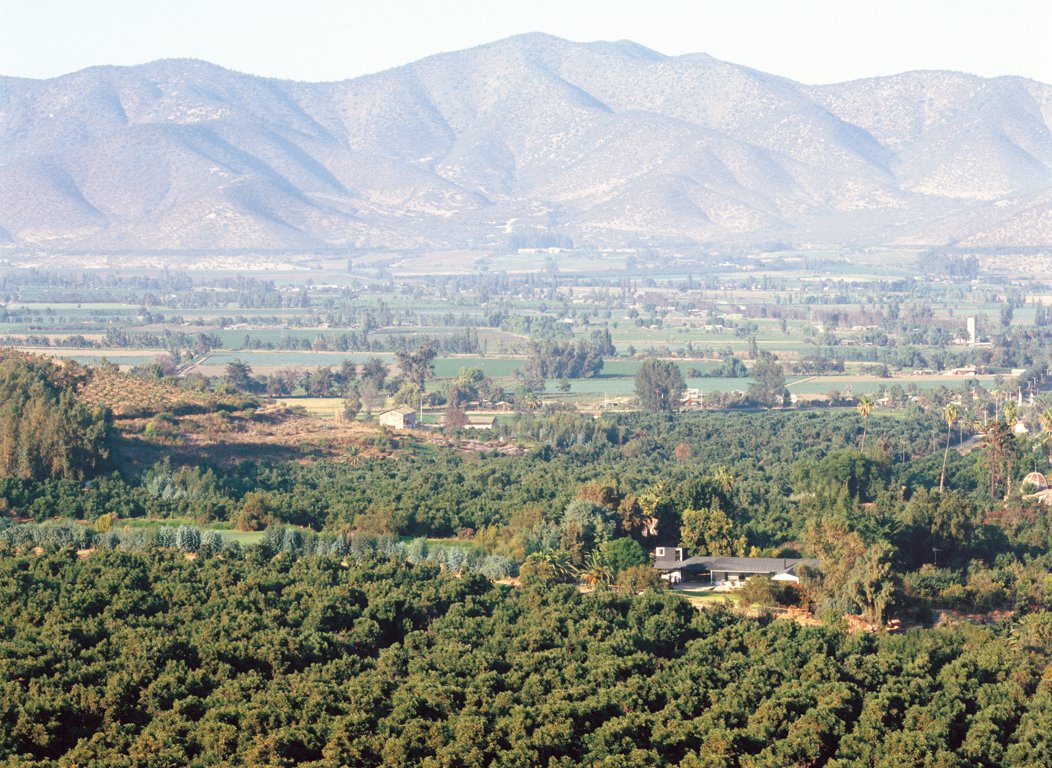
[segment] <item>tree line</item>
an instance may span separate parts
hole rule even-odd
[[[94,474],[104,466],[108,455],[107,443],[110,415],[106,409],[86,405],[76,399],[76,387],[88,377],[88,372],[76,364],[68,363],[60,365],[43,358],[9,352],[0,353],[0,476],[40,480],[51,478],[78,480]]]

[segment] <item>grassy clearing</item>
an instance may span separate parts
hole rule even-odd
[[[736,602],[740,601],[740,596],[734,592],[716,592],[706,588],[691,588],[676,588],[672,591],[688,597],[713,601],[721,601],[726,598]]]
[[[525,359],[518,357],[446,357],[436,359],[434,377],[439,379],[455,377],[461,369],[475,367],[481,368],[485,375],[495,378],[511,378],[515,370],[522,367]]]
[[[62,302],[13,302],[8,305],[9,310],[14,311],[20,310],[59,311],[68,316],[88,315],[93,312],[106,311],[116,311],[132,313],[137,313],[139,308],[135,305],[123,303],[89,302],[83,302],[73,305]]]
[[[570,392],[574,394],[609,395],[619,395],[623,396],[633,394],[635,390],[635,381],[634,376],[611,376],[603,374],[593,378],[572,380]],[[704,378],[686,378],[687,387],[699,389],[702,393],[725,392],[744,390],[748,387],[749,380],[742,378]],[[554,390],[554,383],[548,388]]]
[[[889,378],[879,378],[871,376],[846,376],[831,376],[811,377],[786,384],[790,391],[799,394],[824,394],[834,390],[844,392],[849,389],[855,394],[880,394],[889,387],[897,385],[904,386],[914,385],[921,391],[931,390],[942,386],[952,389],[959,389],[971,382],[979,381],[984,387],[993,387],[994,376],[970,377],[942,376],[896,376]]]
[[[475,541],[450,538],[428,538],[426,540],[429,548],[436,549],[460,548],[474,551],[478,549]],[[407,541],[413,539],[406,539]]]
[[[124,355],[114,356],[110,354],[92,355],[77,355],[55,354],[54,357],[71,360],[77,363],[87,366],[97,365],[105,361],[117,364],[119,368],[123,370],[139,365],[147,365],[155,361],[157,356],[164,353],[158,353],[154,355]]]
[[[141,358],[151,360],[158,356],[166,354],[164,349],[132,349],[110,348],[102,349],[67,347],[62,348],[56,347],[45,348],[31,347],[25,347],[26,351],[30,351],[37,354],[47,354],[54,357],[100,360],[106,358],[112,361],[124,363],[129,359],[137,359]]]
[[[291,408],[296,407],[304,407],[308,414],[324,418],[336,418],[342,415],[344,402],[344,398],[320,398],[298,397],[287,397],[277,401],[280,405]]]
[[[235,541],[244,546],[257,544],[265,535],[263,531],[243,531],[227,529],[210,529],[206,528],[201,530],[216,530],[220,535],[224,542]]]
[[[687,598],[693,605],[700,606],[710,606],[730,604],[736,606],[740,606],[741,602],[740,595],[733,592],[712,592],[690,589],[674,589],[675,594],[681,595]]]
[[[143,518],[131,518],[127,519],[120,519],[117,524],[117,528],[153,528],[165,525],[173,526],[184,525],[197,525],[195,521],[189,518],[167,518],[163,519]]]
[[[338,366],[345,360],[351,360],[360,364],[377,357],[392,365],[395,356],[388,354],[340,352],[286,351],[268,351],[247,350],[243,351],[222,351],[211,354],[206,362],[210,366],[224,366],[228,363],[238,360],[252,367],[263,366],[296,367],[309,368]]]
[[[165,519],[136,519],[120,520],[116,529],[131,528],[139,528],[152,529],[167,525],[173,527],[184,525],[200,527],[201,532],[214,531],[220,534],[224,542],[235,541],[244,546],[257,544],[264,536],[264,531],[242,531],[218,525],[199,526],[195,521],[189,518],[169,518]]]

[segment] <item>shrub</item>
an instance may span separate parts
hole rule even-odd
[[[517,565],[515,561],[510,558],[500,555],[488,555],[480,561],[477,567],[478,572],[484,576],[492,580],[497,580],[507,578],[514,576],[517,571]]]
[[[223,541],[221,536],[217,531],[209,530],[204,533],[201,538],[200,552],[207,556],[214,555],[220,552],[223,546]]]
[[[175,546],[176,542],[176,534],[174,529],[170,526],[166,525],[162,525],[155,532],[154,540],[157,547],[164,548],[170,548]]]
[[[175,538],[175,546],[180,550],[186,552],[196,552],[200,549],[201,541],[201,534],[199,529],[192,526],[180,525],[176,531]]]
[[[773,606],[779,601],[780,585],[766,577],[754,576],[749,578],[739,592],[743,606],[757,605],[764,608]]]

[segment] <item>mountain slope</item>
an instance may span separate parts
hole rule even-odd
[[[45,81],[0,77],[0,245],[10,252],[316,251],[320,249],[502,247],[509,239],[554,234],[572,237],[579,245],[699,247],[708,243],[813,242],[1041,245],[1052,243],[1052,87],[1018,78],[983,79],[953,72],[918,72],[826,86],[808,86],[698,54],[671,58],[629,42],[578,44],[543,35],[524,35],[344,82],[311,84],[256,78],[197,61],[163,61],[130,68],[100,67]]]

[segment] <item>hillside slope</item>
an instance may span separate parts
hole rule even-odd
[[[628,42],[578,44],[536,33],[435,57],[377,74],[341,82],[313,84],[257,78],[198,61],[161,61],[131,68],[99,67],[45,81],[0,77],[0,256],[16,264],[24,253],[168,253],[226,251],[301,253],[362,248],[419,249],[503,246],[510,242],[546,244],[556,235],[594,246],[698,247],[710,243],[952,243],[1026,246],[1052,244],[1052,86],[1017,78],[984,79],[952,72],[918,72],[826,86],[808,86],[698,54],[670,58]]]

